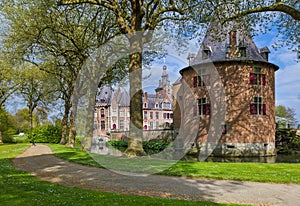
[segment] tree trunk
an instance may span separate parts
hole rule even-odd
[[[29,111],[29,118],[30,126],[30,130],[34,129],[33,128],[33,110],[34,110],[33,106],[29,106],[28,110],[29,109],[28,113]]]
[[[3,143],[2,138],[2,132],[0,130],[0,144],[2,144]]]
[[[67,130],[68,124],[69,114],[71,106],[71,104],[69,100],[65,100],[65,110],[64,115],[62,121],[62,138],[61,136],[60,144],[65,145],[67,141],[66,136],[67,138]]]
[[[95,100],[96,93],[97,87],[97,83],[90,85],[89,89],[90,89],[88,97],[87,118],[85,126],[85,133],[83,149],[86,151],[90,151],[92,145],[92,141],[94,128],[94,118]]]
[[[68,146],[73,148],[74,146],[76,134],[76,130],[75,117],[76,112],[74,112],[74,107],[73,105],[72,110],[70,116],[70,127],[69,131]]]
[[[136,35],[130,39],[130,48],[134,52],[130,54],[129,71],[130,93],[130,130],[128,143],[128,147],[125,152],[126,155],[130,157],[146,155],[142,146],[143,128],[142,100],[142,46],[141,38],[137,35]]]

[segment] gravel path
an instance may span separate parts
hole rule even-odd
[[[89,189],[126,194],[133,194],[157,197],[198,200],[206,200],[225,203],[241,203],[255,205],[286,205],[296,206],[300,204],[300,185],[290,184],[276,184],[245,182],[218,180],[198,179],[171,177],[156,175],[143,176],[123,175],[115,173],[109,170],[79,165],[65,161],[54,156],[50,148],[44,145],[32,146],[23,153],[17,156],[13,161],[16,168],[23,170],[43,180],[67,186],[84,188]]]

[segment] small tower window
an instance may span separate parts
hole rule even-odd
[[[255,97],[254,96],[253,101],[250,105],[250,114],[253,115],[266,115],[266,104],[263,104],[263,98],[261,97]]]
[[[246,46],[243,40],[241,43],[240,41],[239,48],[240,57],[246,57],[247,56],[246,51]]]
[[[260,67],[255,67],[254,66],[253,71],[254,72],[250,73],[250,84],[255,85],[265,85],[266,83],[266,78],[265,74],[262,74],[262,71]]]
[[[198,99],[198,109],[199,115],[210,115],[210,105],[207,103],[206,98],[202,98]]]
[[[224,122],[221,126],[221,130],[222,134],[227,134],[227,126]]]
[[[105,117],[105,113],[104,109],[102,109],[100,110],[101,118],[104,118]]]
[[[211,52],[212,54],[211,48],[209,46],[205,46],[202,53],[202,58],[203,60],[207,59],[211,57]]]
[[[210,84],[210,75],[208,74],[207,73],[206,69],[203,69],[199,70],[199,72],[198,81],[197,79],[198,86],[202,87],[203,86],[209,86]]]

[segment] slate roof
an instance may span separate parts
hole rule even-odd
[[[258,49],[253,41],[249,32],[245,25],[241,22],[233,21],[227,23],[223,25],[217,20],[213,20],[210,25],[207,31],[206,35],[196,56],[194,60],[190,65],[202,64],[200,63],[211,62],[225,61],[240,60],[249,60],[256,61],[267,62],[260,53]],[[226,54],[229,48],[229,35],[230,31],[236,31],[237,43],[237,47],[242,46],[246,48],[246,57],[227,58]],[[203,58],[203,50],[208,48],[211,52],[210,58],[206,59]]]
[[[124,91],[121,91],[117,97],[117,102],[119,106],[125,107],[130,106],[130,98],[129,94],[126,90],[122,90]]]
[[[112,97],[113,91],[112,87],[108,85],[103,85],[105,86],[100,87],[97,93],[96,98],[96,105],[97,103],[100,104],[98,103],[102,104],[101,103],[105,104],[110,105]]]
[[[201,45],[196,55],[189,55],[190,59],[190,66],[214,62],[235,61],[252,61],[269,63],[267,59],[260,53],[270,53],[270,50],[266,47],[259,50],[255,44],[247,27],[243,21],[231,21],[221,24],[219,17],[215,16],[211,22]],[[236,43],[237,49],[243,48],[246,52],[246,56],[238,55],[230,57],[226,54],[230,51],[230,32],[235,30],[236,34]],[[236,12],[229,4],[228,8],[228,14]],[[210,58],[205,58],[204,56],[205,54],[204,50],[210,51]],[[180,73],[188,67],[181,70]],[[276,71],[278,68],[275,64]],[[224,13],[224,9],[220,11]],[[218,11],[215,12],[218,13]]]
[[[168,102],[165,103],[170,103],[170,108],[163,108],[163,106],[164,100],[163,95],[159,95],[158,98],[158,108],[155,108],[156,98],[156,94],[148,94],[148,98],[146,99],[148,99],[147,104],[148,104],[146,109],[157,110],[165,109],[168,110],[173,110],[173,100],[169,100]],[[144,98],[146,97],[143,97],[143,101],[144,103]]]

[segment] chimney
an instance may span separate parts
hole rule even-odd
[[[265,46],[266,47],[261,48],[260,51],[260,55],[267,61],[268,61],[268,57],[270,52],[269,48]]]
[[[194,60],[196,56],[196,54],[194,53],[189,53],[187,59],[189,62],[189,67]]]
[[[229,44],[227,48],[226,57],[227,58],[231,59],[234,58],[238,58],[239,56],[239,52],[237,46],[237,32],[233,30],[231,32],[230,30],[229,37]]]
[[[237,40],[236,35],[237,32],[233,30],[233,31],[230,32],[230,40],[229,44],[230,42],[230,47],[232,48],[236,48],[237,44]]]

